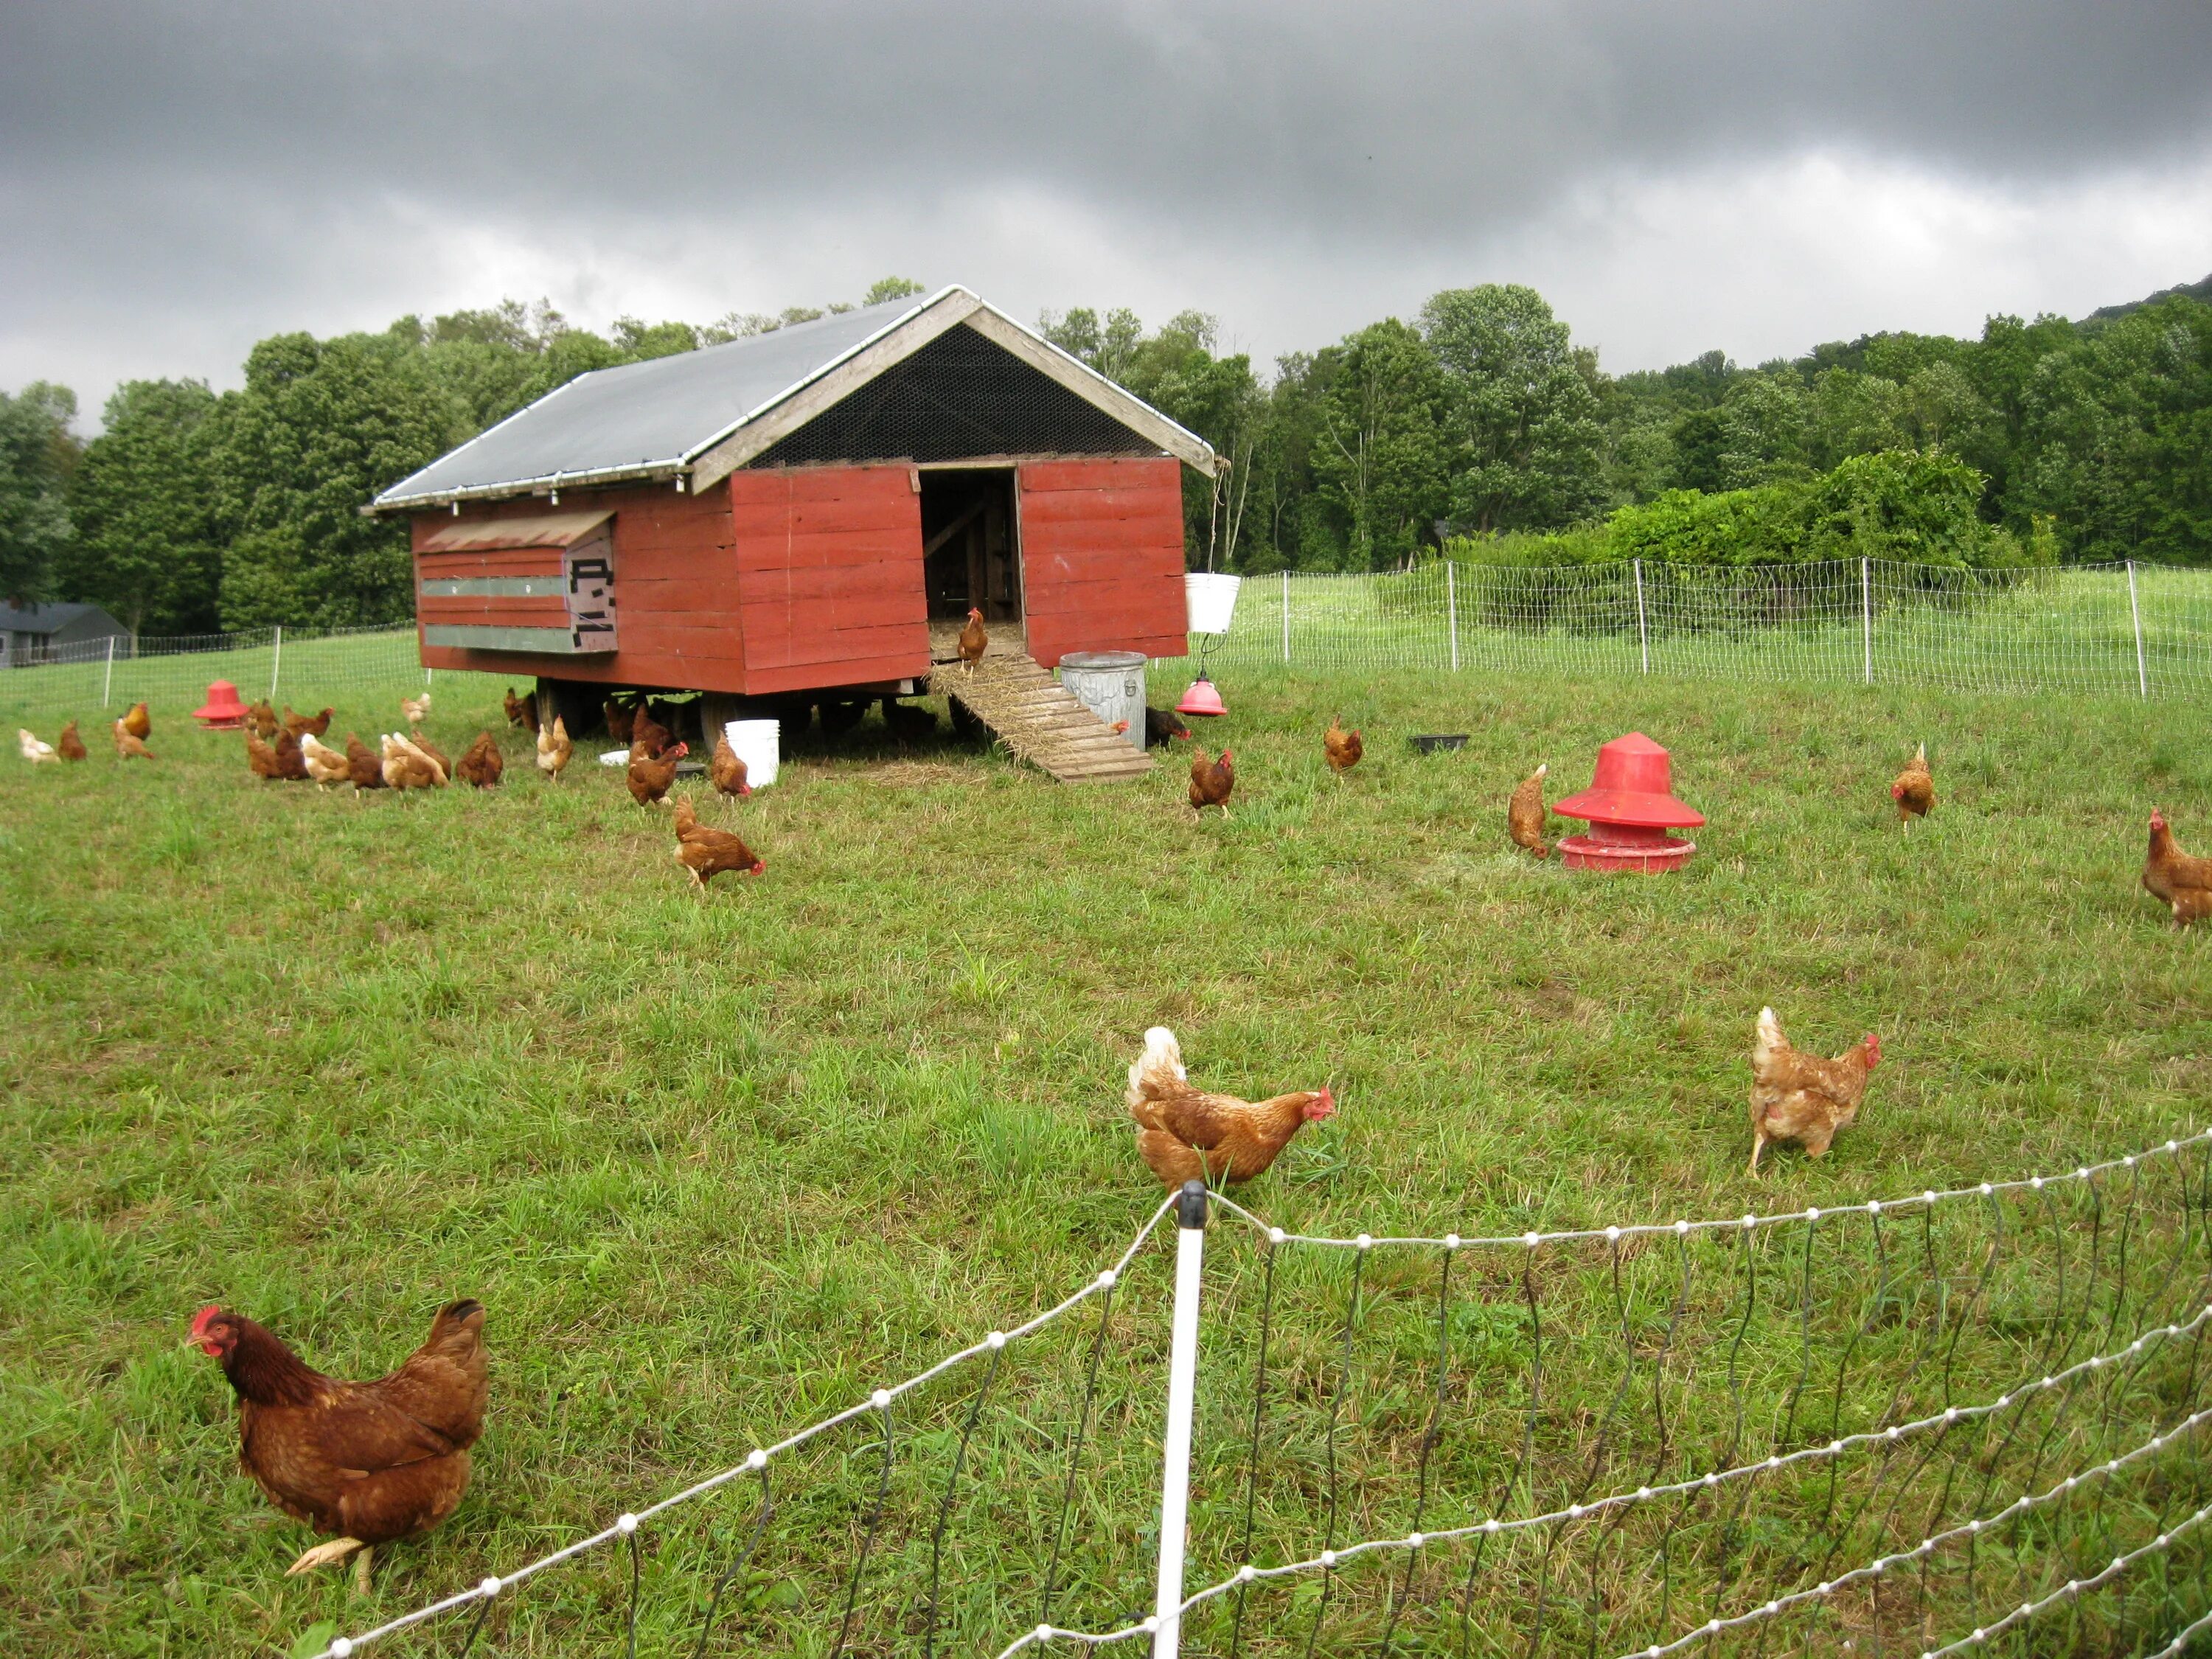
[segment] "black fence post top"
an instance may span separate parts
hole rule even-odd
[[[1184,1230],[1204,1229],[1208,1220],[1207,1190],[1203,1182],[1194,1178],[1185,1182],[1176,1198],[1176,1206],[1178,1225]]]

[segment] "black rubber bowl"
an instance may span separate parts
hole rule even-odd
[[[1430,754],[1462,749],[1468,740],[1468,733],[1453,734],[1425,734],[1412,736],[1409,740],[1413,746],[1423,753]]]

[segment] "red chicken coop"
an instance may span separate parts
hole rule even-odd
[[[582,375],[382,493],[367,511],[411,518],[421,657],[426,666],[530,678],[563,710],[595,711],[609,689],[708,694],[708,704],[820,693],[851,700],[916,694],[946,659],[971,606],[984,614],[994,656],[1024,657],[1040,677],[1068,652],[1118,650],[1176,657],[1187,653],[1182,468],[1212,476],[1223,465],[1206,443],[962,288],[954,287],[706,349]]]

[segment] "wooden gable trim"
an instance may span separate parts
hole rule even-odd
[[[768,410],[715,441],[690,464],[692,491],[706,490],[939,336],[962,323],[1161,449],[1210,477],[1224,465],[1208,444],[1105,378],[963,289],[954,289]]]

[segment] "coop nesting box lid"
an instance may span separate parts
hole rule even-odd
[[[1633,732],[1601,746],[1591,788],[1557,803],[1551,810],[1561,816],[1601,823],[1661,829],[1698,827],[1707,822],[1701,813],[1674,798],[1671,793],[1671,761],[1668,751],[1641,732]]]

